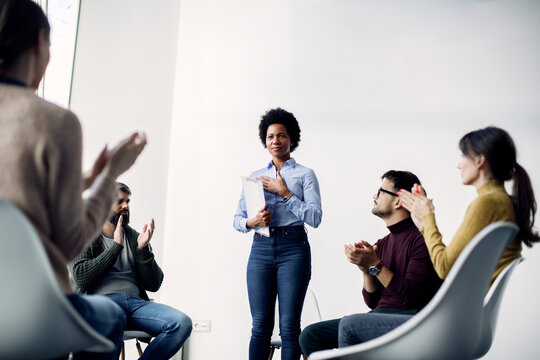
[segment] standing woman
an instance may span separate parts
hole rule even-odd
[[[267,166],[252,173],[251,177],[261,179],[263,184],[266,206],[258,211],[256,216],[248,219],[243,191],[234,218],[234,228],[239,231],[245,233],[258,226],[270,226],[270,238],[255,232],[247,269],[247,281],[249,300],[252,318],[252,332],[249,350],[249,360],[265,360],[269,357],[271,335],[273,331],[276,295],[279,301],[279,324],[282,347],[281,357],[285,360],[298,360],[301,353],[298,340],[300,332],[300,320],[303,303],[311,275],[311,254],[304,223],[316,228],[321,223],[322,213],[319,186],[314,171],[299,164],[291,157],[291,152],[296,149],[300,141],[300,129],[297,121],[293,114],[280,108],[267,111],[262,117],[259,126],[259,135],[262,143],[272,157]]]
[[[35,94],[49,61],[50,27],[47,19],[40,7],[32,0],[0,0],[0,128],[2,132],[0,139],[0,196],[18,207],[28,218],[36,230],[44,247],[60,288],[75,308],[92,327],[115,343],[117,349],[109,354],[75,353],[73,359],[118,359],[125,322],[122,311],[115,303],[102,296],[74,294],[70,283],[67,263],[74,259],[100,228],[107,217],[116,194],[115,183],[116,178],[130,168],[146,145],[146,137],[142,134],[134,133],[110,150],[104,149],[96,161],[91,174],[83,179],[81,171],[82,153],[82,135],[80,122],[72,112],[43,100]],[[82,193],[85,188],[89,190],[83,200]]]
[[[421,186],[415,185],[411,191],[400,190],[400,196],[404,207],[410,211],[416,224],[423,233],[434,267],[440,277],[444,279],[461,252],[477,233],[492,222],[503,221],[511,222],[519,225],[519,232],[517,236],[504,252],[492,277],[492,282],[502,269],[521,254],[521,241],[530,247],[534,243],[540,241],[539,234],[533,231],[536,203],[528,173],[516,162],[516,150],[513,140],[505,130],[495,127],[488,127],[467,133],[460,141],[459,146],[462,153],[462,159],[458,165],[464,185],[473,185],[477,190],[478,196],[468,207],[462,223],[451,242],[446,246],[442,241],[442,237],[437,227],[432,200],[427,198]],[[513,189],[512,196],[507,195],[503,182],[513,179]]]

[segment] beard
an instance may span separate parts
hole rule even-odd
[[[384,218],[389,216],[392,215],[392,209],[381,209],[374,206],[371,211],[372,213],[373,214],[381,218]]]
[[[122,227],[126,227],[129,223],[129,219],[130,215],[128,210],[126,214],[122,214],[121,212],[115,213],[114,213],[109,217],[109,221],[116,226],[121,215],[123,217],[122,226]]]

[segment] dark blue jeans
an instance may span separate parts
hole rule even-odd
[[[118,360],[121,351],[124,328],[126,324],[126,318],[121,308],[112,301],[103,296],[97,295],[84,295],[72,294],[67,296],[68,299],[81,316],[98,332],[102,335],[106,337],[114,343],[116,348],[112,353],[92,353],[84,352],[73,354],[73,360]]]
[[[192,320],[185,314],[167,305],[157,303],[145,300],[135,296],[123,294],[112,294],[105,296],[117,304],[124,311],[127,318],[126,330],[139,330],[149,333],[154,338],[146,348],[140,360],[168,360],[177,353],[191,333],[192,327]]]
[[[247,270],[247,283],[250,307],[252,318],[252,331],[249,349],[249,360],[264,360],[268,359],[270,348],[270,342],[274,324],[276,295],[279,301],[279,328],[282,341],[281,358],[285,360],[298,360],[301,353],[298,340],[300,332],[300,321],[303,303],[311,275],[311,254],[306,232],[302,226],[271,228],[271,237],[266,237],[255,233]]]
[[[391,331],[407,321],[415,315],[369,312],[371,313],[349,315],[342,318],[339,324],[339,337],[338,339],[339,347],[349,346],[369,341],[385,334]]]
[[[338,336],[340,319],[333,319],[315,323],[310,325],[303,329],[299,339],[302,352],[307,356],[314,352],[329,349],[338,348]]]
[[[417,310],[404,310],[380,308],[376,308],[368,313],[347,316],[342,319],[334,319],[320,322],[307,326],[302,332],[300,336],[300,343],[303,353],[309,356],[313,352],[356,344],[370,340],[380,336],[392,330],[414,315]]]

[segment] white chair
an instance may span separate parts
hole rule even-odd
[[[301,325],[302,329],[311,324],[322,321],[322,319],[316,297],[312,289],[308,287],[304,301],[303,308],[301,316]],[[281,339],[279,335],[279,327],[278,304],[276,301],[276,314],[274,328],[271,340],[271,348],[268,360],[272,359],[275,349],[280,349],[282,345]]]
[[[123,335],[123,339],[124,343],[121,352],[121,360],[125,360],[125,341],[131,340],[134,339],[136,340],[136,347],[140,358],[141,357],[143,352],[140,343],[140,341],[147,343],[149,343],[152,337],[151,335],[143,331],[131,330],[125,330]]]
[[[484,300],[484,307],[483,328],[478,346],[473,358],[476,359],[480,358],[488,352],[491,346],[495,333],[500,306],[505,289],[511,275],[514,270],[524,259],[521,257],[514,260],[503,269],[494,282]]]
[[[362,344],[331,350],[315,352],[310,355],[309,360],[338,359],[397,359],[402,360],[406,359],[417,360],[471,359],[476,352],[483,328],[484,300],[493,272],[502,254],[518,231],[518,227],[510,223],[497,222],[489,225],[474,237],[459,256],[441,287],[429,304],[416,315],[402,325],[382,336]]]
[[[79,314],[70,303],[60,289],[42,244],[33,226],[20,210],[4,199],[0,199],[0,285],[2,289],[0,300],[0,359],[46,359],[67,356],[72,352],[86,351],[99,352],[108,352],[114,350],[114,344],[94,330]]]

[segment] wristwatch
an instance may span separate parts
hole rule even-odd
[[[368,269],[368,273],[373,276],[377,276],[380,272],[382,268],[385,265],[381,262],[383,261],[379,261],[375,266],[370,266]]]

